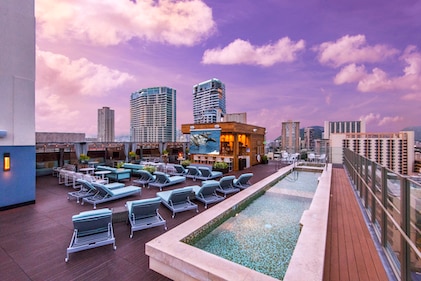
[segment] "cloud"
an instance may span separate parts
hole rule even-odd
[[[378,126],[389,125],[391,124],[389,123],[392,123],[399,122],[403,120],[403,117],[399,116],[396,116],[392,117],[384,117],[378,122]]]
[[[93,63],[84,58],[73,60],[63,55],[48,52],[37,49],[36,56],[37,62],[37,86],[39,90],[47,88],[55,88],[61,92],[69,91],[69,94],[75,96],[79,95],[100,96],[105,95],[107,91],[116,88],[130,80],[135,79],[130,74],[111,69],[103,65]]]
[[[349,64],[341,69],[339,73],[335,76],[334,81],[335,84],[341,84],[348,83],[357,82],[364,78],[367,74],[364,66],[358,66],[355,64]]]
[[[219,64],[228,65],[239,64],[258,65],[266,67],[271,66],[277,63],[296,61],[297,53],[305,49],[305,44],[304,39],[297,42],[292,41],[287,37],[283,38],[278,40],[275,44],[271,44],[260,46],[254,46],[247,41],[241,39],[237,39],[225,47],[206,50],[202,58],[202,63],[207,64]]]
[[[91,123],[96,124],[96,112],[97,108],[92,108],[92,105],[88,98],[92,98],[98,99],[109,94],[109,91],[113,90],[134,79],[131,75],[93,63],[83,58],[76,60],[72,60],[66,56],[49,52],[43,51],[37,48],[36,53],[36,66],[37,70],[36,89],[36,102],[37,130],[45,131],[56,130],[51,128],[62,128],[69,131],[76,132],[82,131],[83,132],[91,131],[87,127]],[[73,105],[78,104],[76,108]]]
[[[391,56],[398,54],[398,50],[381,44],[371,46],[367,44],[366,39],[364,35],[357,35],[353,36],[347,35],[340,38],[335,42],[325,42],[317,46],[313,47],[313,50],[317,52],[317,56],[320,63],[334,67],[339,67],[342,65],[356,63],[362,63],[366,62],[371,63],[382,61]]]
[[[346,83],[357,83],[357,89],[361,92],[409,92],[412,94],[407,94],[402,97],[404,99],[419,99],[419,95],[421,92],[421,55],[414,46],[408,46],[400,58],[400,59],[408,65],[403,70],[403,76],[391,77],[383,70],[379,68],[374,68],[369,73],[363,65],[359,66],[355,64],[349,64],[341,69],[334,79],[334,83],[338,85]]]
[[[382,126],[386,125],[388,126],[392,123],[394,123],[399,122],[403,120],[403,117],[399,116],[395,116],[391,117],[389,116],[381,117],[381,115],[379,114],[369,113],[369,114],[365,116],[361,116],[360,119],[361,121],[365,121],[366,123],[367,124],[372,123],[376,123],[377,126]]]
[[[171,0],[118,1],[90,0],[63,0],[59,1],[49,0],[37,0],[35,11],[37,22],[37,36],[54,41],[64,41],[78,40],[89,44],[106,46],[120,44],[133,38],[137,38],[174,45],[183,45],[192,46],[213,34],[216,28],[212,16],[212,10],[202,0],[169,1]]]

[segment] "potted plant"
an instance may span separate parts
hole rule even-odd
[[[185,168],[191,164],[190,160],[183,160],[182,162],[181,160],[181,165]]]
[[[80,163],[87,163],[87,161],[91,158],[85,154],[81,153],[79,159]]]
[[[168,162],[168,151],[164,149],[162,152],[162,160],[165,164],[165,166]]]
[[[116,168],[119,169],[121,169],[124,165],[124,163],[123,162],[119,162],[116,164]]]
[[[129,157],[133,160],[136,156],[136,152],[134,151],[130,151],[129,153]]]
[[[224,174],[229,172],[229,168],[228,163],[224,162],[215,162],[213,165],[213,170],[217,171],[221,171],[223,174],[224,172]]]
[[[156,167],[152,166],[145,166],[144,165],[143,170],[145,170],[152,174],[156,171]]]
[[[261,163],[264,164],[268,164],[268,159],[267,155],[262,155],[261,159]]]

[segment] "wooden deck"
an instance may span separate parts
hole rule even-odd
[[[73,230],[71,216],[85,210],[92,210],[92,204],[81,205],[66,199],[66,194],[73,189],[59,184],[57,179],[51,176],[37,177],[36,204],[0,212],[0,277],[1,281],[12,280],[160,280],[170,280],[148,268],[148,258],[144,253],[144,244],[166,231],[161,227],[135,232],[133,239],[129,238],[130,230],[128,225],[123,222],[113,224],[116,240],[117,250],[113,251],[112,246],[106,246],[71,254],[69,262],[64,262],[66,252]],[[329,231],[326,257],[325,280],[387,280],[387,278],[362,217],[358,219],[359,210],[350,186],[343,170],[334,168],[331,209],[331,216],[329,220]],[[232,174],[237,176],[244,172],[254,172],[252,181],[256,182],[273,173],[277,168],[277,164],[272,162],[267,165],[259,165]],[[168,228],[170,229],[196,215],[195,211],[179,212],[173,220],[170,211],[163,206],[159,211],[167,221]],[[140,197],[129,197],[129,198],[101,204],[97,208],[121,208],[127,200],[134,200]],[[142,188],[142,198],[154,197],[157,189]],[[198,183],[188,179],[185,183],[174,186],[171,189]],[[203,204],[199,204],[199,212],[205,211]]]
[[[351,186],[343,168],[334,168],[332,174],[332,181],[330,207],[328,226],[328,232],[325,259],[324,281],[335,280],[347,281],[350,280],[361,280],[380,281],[389,280],[387,275],[369,232]]]

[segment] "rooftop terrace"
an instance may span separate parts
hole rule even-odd
[[[73,229],[71,216],[85,210],[91,210],[93,206],[88,204],[82,205],[67,200],[67,194],[72,188],[59,185],[57,177],[49,176],[37,177],[36,192],[36,204],[8,210],[0,212],[0,273],[2,280],[84,280],[88,279],[109,280],[169,280],[169,279],[149,269],[149,261],[145,253],[145,243],[166,232],[162,227],[153,228],[136,232],[133,238],[129,239],[130,229],[126,222],[117,222],[113,224],[116,240],[117,250],[113,251],[111,245],[71,254],[69,263],[64,262]],[[323,280],[389,280],[375,245],[371,237],[349,181],[342,167],[333,168],[330,208]],[[244,172],[254,172],[253,184],[273,174],[280,167],[278,162],[273,161],[266,165],[258,165],[232,174],[237,176]],[[167,227],[171,229],[197,215],[194,211],[178,213],[173,220],[170,211],[163,206],[159,211],[167,221]],[[139,198],[134,197],[101,204],[97,208],[124,208],[125,201]],[[143,188],[141,198],[154,197],[158,189]],[[172,189],[195,184],[190,178],[184,183],[167,189]],[[198,203],[200,213],[205,212],[203,204]]]

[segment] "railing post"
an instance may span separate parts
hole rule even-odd
[[[363,183],[364,189],[364,203],[366,208],[369,208],[368,201],[368,192],[369,194],[368,187],[368,166],[369,160],[365,158],[363,158],[364,168],[364,185]]]
[[[361,176],[362,166],[362,157],[359,155],[357,155],[357,185],[360,198],[363,198],[362,189],[362,180]]]
[[[388,206],[387,197],[387,171],[385,167],[381,167],[381,201],[383,206],[386,207]],[[381,220],[380,224],[381,228],[381,243],[383,247],[386,247],[387,243],[387,215],[383,208],[381,211]]]
[[[371,185],[372,195],[373,193],[371,200],[371,222],[374,223],[376,218],[376,202],[375,198],[376,190],[376,169],[377,167],[375,162],[371,162]],[[381,239],[383,240],[383,236]]]
[[[400,192],[401,198],[401,227],[406,236],[410,238],[410,195],[409,182],[405,177],[401,176],[400,182],[401,188]],[[410,248],[406,240],[401,236],[401,280],[405,281],[407,280],[411,280],[410,271]]]

